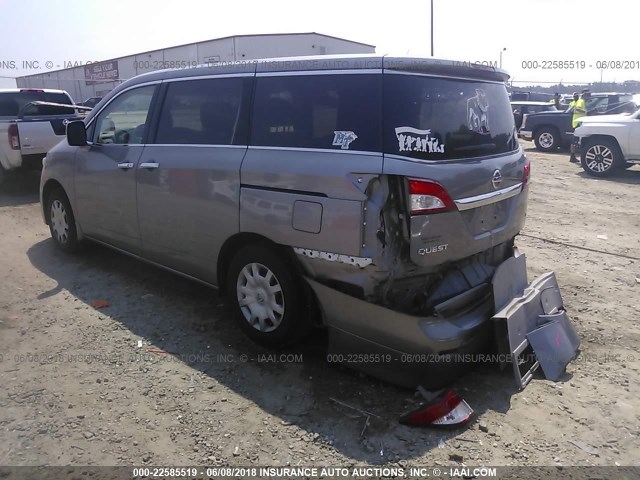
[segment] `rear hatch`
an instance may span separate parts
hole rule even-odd
[[[463,71],[459,77],[434,76],[386,70],[384,77],[384,173],[404,177],[405,197],[410,223],[410,258],[416,265],[435,267],[465,258],[510,240],[524,225],[529,164],[518,143],[512,111],[504,82],[497,73],[493,79],[484,74],[482,79],[464,78]]]

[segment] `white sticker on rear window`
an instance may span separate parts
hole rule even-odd
[[[359,137],[352,131],[334,131],[334,137],[332,145],[335,146],[339,146],[343,149],[348,149],[351,143]]]
[[[488,99],[484,90],[480,89],[475,89],[476,95],[468,99],[467,100],[467,107],[468,113],[467,118],[469,130],[482,134],[488,134],[490,130],[488,112],[489,106]]]
[[[423,130],[405,126],[395,128],[396,135],[398,140],[399,152],[411,152],[444,153],[445,145],[436,138],[431,137],[431,129]]]

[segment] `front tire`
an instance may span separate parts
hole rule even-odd
[[[243,332],[259,345],[271,347],[281,347],[290,345],[302,339],[310,330],[310,318],[308,314],[306,299],[301,281],[293,267],[272,249],[264,245],[251,244],[238,251],[230,262],[227,278],[227,294],[237,320]]]
[[[61,250],[67,253],[73,253],[78,251],[80,247],[80,243],[78,239],[74,215],[68,199],[64,191],[58,188],[52,191],[48,196],[46,204],[46,210],[48,217],[48,221],[51,235],[57,247]]]
[[[539,151],[546,152],[551,152],[557,150],[560,144],[560,140],[558,132],[552,128],[546,127],[537,131],[534,136],[534,142],[536,147]]]
[[[581,157],[581,164],[583,169],[590,175],[597,177],[606,177],[614,173],[624,162],[622,154],[618,145],[614,140],[606,139],[596,139],[588,141],[584,147]]]

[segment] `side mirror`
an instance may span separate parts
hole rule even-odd
[[[66,132],[69,145],[74,146],[83,146],[87,145],[87,140],[86,127],[84,121],[72,121],[67,124],[67,128]]]

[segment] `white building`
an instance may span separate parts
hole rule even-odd
[[[247,35],[232,36],[140,53],[100,62],[39,74],[17,77],[16,82],[18,88],[51,88],[67,90],[76,103],[94,96],[103,96],[120,83],[139,74],[170,68],[189,68],[198,64],[291,56],[338,54],[375,53],[375,46],[312,32],[307,33]]]

